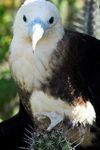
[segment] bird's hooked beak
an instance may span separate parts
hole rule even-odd
[[[35,52],[37,42],[43,37],[46,29],[48,29],[48,26],[43,22],[39,19],[34,20],[33,22],[29,23],[28,27],[30,35],[32,40],[32,44],[33,52]]]

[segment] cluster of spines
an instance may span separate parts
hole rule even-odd
[[[49,132],[48,131],[44,129],[40,129],[39,127],[37,128],[32,129],[32,131],[30,131],[26,129],[28,133],[29,135],[30,133],[30,136],[25,134],[25,137],[23,138],[24,142],[28,143],[29,147],[27,148],[22,148],[20,149],[36,150],[75,150],[76,147],[81,143],[81,139],[79,137],[76,141],[72,142],[74,143],[70,142],[70,138],[71,139],[78,134],[78,130],[76,133],[76,134],[71,137],[68,137],[67,135],[69,131],[73,129],[73,126],[70,127],[69,130],[65,131],[62,130],[62,126],[58,127],[56,127]],[[77,142],[78,144],[75,143]]]
[[[74,22],[75,28],[76,31],[84,33],[92,36],[98,38],[100,38],[100,26],[99,28],[100,21],[100,17],[99,12],[100,14],[99,7],[99,1],[97,0],[85,0],[85,2],[83,8],[77,16],[78,21],[76,22]]]

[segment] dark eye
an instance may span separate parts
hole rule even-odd
[[[27,19],[25,15],[23,17],[24,22],[27,22]]]
[[[49,23],[52,24],[54,21],[54,17],[52,17],[49,19]]]

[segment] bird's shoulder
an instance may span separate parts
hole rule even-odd
[[[98,93],[97,96],[99,98],[100,89],[99,88],[100,82],[99,84],[100,68],[100,40],[97,39],[91,36],[81,33],[64,29],[65,33],[62,39],[58,44],[58,48],[57,46],[58,51],[62,56],[62,64],[58,71],[53,75],[52,79],[49,84],[49,89],[51,89],[51,92],[53,96],[57,97],[57,95],[59,95],[61,99],[69,99],[72,101],[77,98],[77,99],[82,96],[86,100],[90,99],[92,94],[90,94],[91,92],[90,93],[89,87],[93,90],[94,96],[94,100],[97,92]],[[95,91],[93,86],[92,88],[92,84],[94,85],[97,90],[96,92]],[[60,64],[60,62],[57,63]],[[95,81],[95,85],[94,83]],[[98,82],[98,86],[97,84]],[[81,96],[80,94],[81,92]]]

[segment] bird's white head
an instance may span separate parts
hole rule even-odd
[[[24,40],[29,39],[31,40],[31,44],[34,52],[36,48],[36,46],[39,42],[44,40],[45,42],[46,43],[51,41],[52,39],[56,43],[60,40],[62,39],[64,31],[63,28],[61,19],[60,14],[58,10],[55,5],[50,2],[43,0],[26,0],[25,2],[19,10],[16,16],[15,22],[13,27],[14,29],[14,35],[18,36],[18,38],[23,38]]]

